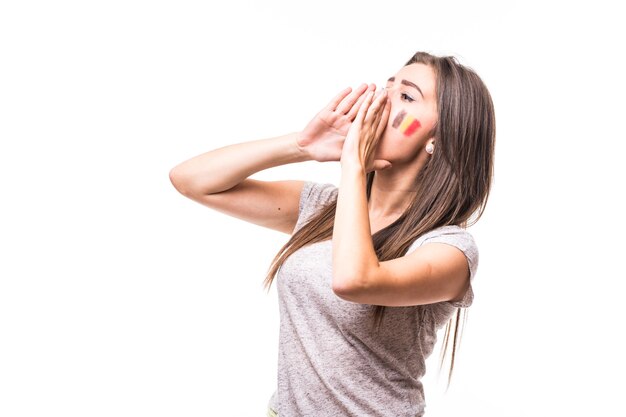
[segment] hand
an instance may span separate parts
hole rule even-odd
[[[375,170],[381,170],[390,167],[391,163],[385,160],[375,160],[374,155],[380,139],[387,125],[391,107],[391,102],[387,100],[387,94],[385,89],[374,99],[374,92],[368,92],[359,109],[356,118],[350,127],[344,143],[340,160],[342,167],[347,166],[356,167],[361,169],[366,173]]]
[[[354,91],[349,87],[340,92],[337,96],[312,119],[300,134],[296,142],[299,147],[310,155],[312,159],[322,162],[327,161],[339,161],[341,156],[343,144],[349,129],[365,97],[365,93],[376,88],[374,84],[362,84]]]

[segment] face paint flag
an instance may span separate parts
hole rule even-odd
[[[405,110],[401,110],[397,115],[392,123],[392,127],[397,128],[406,136],[409,136],[415,132],[421,125],[419,121],[414,117],[407,114]]]

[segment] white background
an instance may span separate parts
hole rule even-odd
[[[437,344],[425,382],[428,416],[583,416],[626,415],[622,399],[625,342],[622,319],[624,238],[624,44],[623,15],[612,2],[480,1],[326,1],[223,1],[3,1],[0,5],[0,416],[263,416],[276,383],[278,312],[275,285],[267,295],[261,285],[269,264],[288,236],[222,215],[183,197],[172,186],[167,175],[173,166],[193,156],[228,144],[275,136],[300,129],[340,90],[364,82],[382,84],[417,50],[454,55],[478,72],[492,93],[497,111],[496,180],[485,216],[471,229],[481,250],[481,262],[474,286],[475,300],[471,307],[450,390],[443,395],[443,378],[436,380]],[[339,163],[304,162],[255,173],[258,179],[294,179],[339,182]]]

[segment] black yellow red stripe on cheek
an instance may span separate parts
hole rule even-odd
[[[405,110],[401,110],[396,116],[392,124],[392,127],[399,129],[405,136],[409,136],[415,132],[422,124],[414,117],[408,114],[407,114]]]

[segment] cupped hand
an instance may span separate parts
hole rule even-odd
[[[308,124],[299,135],[296,144],[314,160],[322,162],[327,161],[340,161],[344,141],[361,105],[365,98],[365,93],[376,88],[375,84],[362,84],[353,91],[350,87],[343,90],[328,103]]]
[[[380,160],[374,159],[375,152],[384,131],[387,125],[391,107],[391,103],[387,98],[387,92],[384,90],[375,97],[373,92],[369,91],[360,106],[354,121],[351,125],[344,143],[340,160],[342,167],[347,166],[363,169],[365,173],[375,170],[381,170],[390,167],[391,163],[386,160]]]

